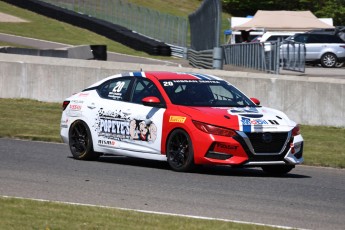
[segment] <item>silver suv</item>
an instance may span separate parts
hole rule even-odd
[[[306,50],[306,54],[305,58],[306,62],[313,63],[318,63],[325,67],[335,67],[337,63],[341,63],[345,61],[345,42],[338,36],[333,34],[317,33],[314,32],[310,33],[306,33],[296,34],[286,40],[293,41],[303,43],[305,43]]]

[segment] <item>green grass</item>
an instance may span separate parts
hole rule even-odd
[[[13,47],[24,48],[31,48],[33,47],[20,45],[14,43],[6,42],[4,42],[0,41],[0,47],[5,46]]]
[[[0,228],[9,230],[14,229],[43,229],[47,230],[54,229],[122,229],[130,230],[135,229],[160,229],[165,230],[188,229],[208,230],[212,229],[216,230],[220,229],[257,230],[263,230],[278,229],[273,227],[244,224],[213,220],[207,220],[183,217],[164,215],[151,214],[133,211],[121,210],[113,208],[103,208],[91,206],[70,205],[66,204],[50,202],[36,201],[24,199],[10,198],[0,198]]]
[[[330,167],[341,168],[345,168],[345,128],[328,127],[320,126],[301,126],[301,132],[303,137],[305,141],[304,146],[304,154],[305,164],[309,165]]]
[[[59,134],[61,111],[61,105],[57,103],[48,103],[24,99],[0,99],[0,137],[22,138],[32,140],[38,140],[56,142],[61,142]]]
[[[4,33],[52,41],[73,45],[94,44],[107,45],[107,50],[130,55],[160,59],[167,59],[167,57],[153,56],[141,51],[137,51],[107,38],[87,30],[64,23],[14,6],[0,1],[0,12],[12,15],[30,21],[23,23],[0,23],[0,33]],[[136,1],[132,0],[130,2],[156,10],[178,16],[186,17],[197,9],[202,1],[196,0],[175,1],[171,0],[165,1],[160,0],[142,1]],[[223,14],[222,19],[222,30],[230,28],[227,19],[230,16],[227,14]]]
[[[161,57],[149,55],[144,52],[134,50],[117,42],[111,40],[90,31],[61,22],[14,6],[0,1],[0,12],[9,14],[26,20],[30,22],[16,23],[10,23],[0,22],[0,33],[4,33],[21,36],[52,41],[72,45],[81,45],[85,44],[92,45],[98,44],[99,45],[107,45],[107,49],[110,51],[126,54],[144,57],[161,58]]]
[[[50,141],[55,142],[61,142],[59,134],[59,129],[61,114],[61,104],[57,103],[48,103],[25,99],[0,99],[0,137],[22,138],[24,139]],[[317,126],[310,126],[302,125],[301,129],[302,135],[305,141],[304,148],[304,156],[306,165],[322,166],[340,168],[345,168],[345,128],[341,128]]]

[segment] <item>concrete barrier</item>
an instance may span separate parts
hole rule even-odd
[[[61,102],[67,97],[83,89],[97,81],[111,75],[123,72],[134,71],[163,71],[196,72],[214,75],[218,76],[232,83],[244,92],[248,97],[256,97],[261,100],[262,105],[278,109],[283,111],[292,119],[301,124],[329,126],[345,127],[345,79],[316,78],[301,76],[289,76],[231,71],[185,68],[151,65],[84,60],[29,56],[8,54],[0,54],[0,98],[27,98],[50,102]]]
[[[39,49],[29,48],[7,47],[0,47],[0,53],[14,54],[23,55],[29,55],[38,56],[51,57],[68,58],[88,60],[94,59],[99,60],[106,60],[106,46],[102,45],[81,45],[79,46],[70,46],[62,48],[54,49]],[[99,50],[103,48],[102,52]],[[93,47],[95,50],[94,52]]]

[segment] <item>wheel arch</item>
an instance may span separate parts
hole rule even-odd
[[[193,142],[191,136],[186,129],[179,127],[175,127],[177,128],[172,129],[168,136],[166,140],[166,155],[168,163],[173,170],[180,172],[185,172],[193,170],[195,166]],[[174,135],[179,137],[174,139]],[[170,146],[173,148],[169,149],[169,147]],[[178,145],[175,144],[178,143]]]
[[[85,128],[86,133],[86,137],[90,140],[92,140],[88,142],[92,144],[87,146],[89,146],[90,147],[86,147],[85,154],[81,154],[84,155],[79,157],[74,157],[78,159],[88,160],[92,160],[97,159],[100,155],[100,153],[95,151],[94,145],[95,146],[94,138],[93,138],[91,130],[88,124],[85,120],[81,119],[75,119],[71,124],[69,128],[68,133],[69,144],[72,154],[73,155],[74,155],[72,150],[71,143],[71,137],[73,130],[78,123],[82,124]],[[74,142],[72,142],[72,146]]]
[[[191,137],[190,133],[184,128],[179,126],[177,127],[175,127],[171,129],[168,133],[164,142],[164,148],[162,148],[162,152],[167,156],[167,153],[168,141],[170,137],[175,130],[181,130],[186,132],[189,136],[190,139]],[[163,151],[164,149],[164,153]]]

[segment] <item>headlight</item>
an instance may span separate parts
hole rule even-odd
[[[236,135],[236,132],[233,130],[221,127],[216,126],[209,124],[197,121],[193,121],[193,123],[195,126],[195,127],[204,132],[210,134],[223,136],[232,137]]]
[[[292,132],[292,136],[295,136],[300,135],[300,127],[298,123],[293,129]]]

